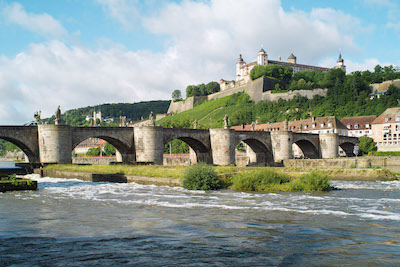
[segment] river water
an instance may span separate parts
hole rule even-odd
[[[325,193],[245,193],[226,190],[214,192],[190,191],[175,187],[134,184],[96,183],[70,179],[42,178],[36,175],[27,175],[39,182],[39,191],[0,193],[0,266],[18,265],[33,266],[94,266],[119,265],[164,266],[277,266],[387,265],[400,266],[400,182],[360,182],[332,181],[333,185],[341,189]]]

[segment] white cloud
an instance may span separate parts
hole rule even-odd
[[[364,71],[368,70],[370,71],[374,71],[375,66],[378,65],[384,66],[395,65],[395,64],[388,62],[382,62],[375,58],[368,58],[363,61],[359,62],[348,59],[344,59],[345,61],[346,69],[347,73],[350,73],[356,71]],[[337,63],[336,62],[337,59],[330,57],[326,58],[321,61],[321,65],[333,66]]]
[[[187,85],[217,81],[221,78],[234,79],[236,59],[241,52],[248,62],[254,61],[262,43],[271,59],[281,55],[284,61],[292,51],[298,58],[299,63],[316,64],[324,60],[327,54],[336,53],[340,47],[350,52],[358,50],[353,32],[346,30],[342,21],[355,25],[360,31],[364,30],[363,25],[356,19],[342,12],[331,9],[317,9],[308,13],[295,10],[284,11],[279,0],[230,1],[226,0],[194,1],[185,0],[179,3],[169,3],[164,5],[150,17],[142,17],[142,23],[152,34],[167,36],[166,48],[163,52],[140,51],[132,52],[117,44],[108,44],[106,48],[100,48],[95,51],[78,46],[69,46],[58,40],[43,44],[32,44],[29,49],[12,58],[0,57],[0,125],[11,122],[22,123],[32,119],[34,111],[41,110],[43,118],[52,115],[59,104],[64,110],[90,105],[114,102],[133,102],[158,99],[169,99],[173,90],[178,89],[184,90]],[[97,0],[110,8],[126,2]],[[129,23],[131,12],[121,16]],[[115,10],[115,18],[119,18],[118,14]],[[329,66],[336,65],[334,60]]]
[[[6,5],[2,8],[1,13],[3,17],[7,22],[17,24],[25,29],[38,34],[45,36],[58,37],[67,34],[67,32],[61,23],[48,14],[45,13],[41,14],[28,13],[21,4],[15,2],[10,4]]]
[[[133,27],[136,19],[139,15],[138,8],[137,8],[139,4],[138,0],[94,0],[98,3],[102,5],[104,9],[112,19],[116,20],[126,28],[129,29]]]

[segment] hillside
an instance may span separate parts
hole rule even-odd
[[[228,113],[231,125],[248,124],[257,119],[259,123],[274,122],[286,120],[297,120],[311,117],[336,116],[340,118],[348,116],[379,115],[388,108],[398,106],[398,101],[400,98],[400,89],[392,85],[384,96],[383,94],[380,98],[371,98],[370,94],[371,90],[369,86],[369,77],[360,72],[355,72],[347,75],[342,71],[337,69],[333,69],[323,75],[319,78],[328,90],[328,96],[325,97],[317,96],[310,100],[304,97],[297,96],[293,99],[288,101],[280,100],[276,102],[261,101],[256,104],[251,101],[248,95],[241,93],[236,94],[219,99],[207,101],[197,104],[193,109],[164,118],[158,121],[163,127],[174,127],[191,128],[194,120],[197,119],[199,123],[199,128],[221,128],[223,125],[223,116]],[[313,82],[310,77],[308,82]],[[297,73],[295,76],[300,77]]]
[[[88,115],[92,116],[94,110],[99,111],[100,109],[103,118],[115,118],[114,123],[108,124],[110,126],[119,124],[119,116],[126,116],[128,121],[136,121],[141,120],[142,117],[147,118],[152,110],[155,114],[163,114],[167,112],[170,102],[171,101],[167,101],[161,100],[159,101],[155,101],[132,103],[127,103],[105,104],[100,105],[96,106],[91,106],[75,109],[69,110],[62,114],[62,118],[64,122],[67,120],[67,123],[72,126],[88,126],[90,122],[85,120],[86,116]],[[42,120],[49,123],[54,123],[55,116]],[[104,122],[102,125],[107,126]]]

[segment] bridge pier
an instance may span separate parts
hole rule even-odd
[[[43,124],[38,126],[39,151],[40,163],[51,163],[68,164],[72,163],[72,159],[71,155],[72,151],[72,140],[71,127],[66,125],[59,125]]]
[[[134,127],[134,141],[136,152],[136,162],[151,162],[158,165],[163,165],[163,147],[164,149],[163,140],[163,128],[155,126],[143,126],[141,127]]]
[[[235,131],[228,129],[210,129],[210,138],[211,144],[212,158],[213,164],[218,165],[228,165],[235,164],[235,145],[236,147],[235,139],[236,141],[235,135]]]
[[[320,146],[321,158],[336,158],[338,157],[339,143],[339,138],[338,134],[334,133],[320,133],[319,136]]]
[[[276,162],[280,162],[283,160],[289,159],[293,158],[292,148],[293,142],[293,133],[289,131],[272,131],[271,134],[271,138],[273,153],[275,163]]]

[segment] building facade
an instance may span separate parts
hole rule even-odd
[[[372,123],[376,118],[375,114],[371,116],[366,116],[350,117],[346,117],[341,120],[342,124],[347,128],[348,132],[348,136],[357,137],[367,136],[371,138],[373,137],[372,130]]]
[[[330,68],[300,64],[297,63],[297,58],[292,54],[288,57],[287,62],[281,61],[280,57],[276,60],[272,60],[268,59],[268,55],[262,47],[257,56],[257,60],[248,64],[243,60],[242,55],[240,55],[238,60],[236,64],[236,82],[244,81],[244,83],[250,81],[250,72],[254,67],[259,65],[264,66],[271,64],[275,65],[288,66],[292,68],[294,73],[301,71],[307,71],[320,70],[324,72],[328,72]],[[341,53],[339,53],[339,57],[337,61],[337,65],[334,67],[346,71],[346,67],[342,58]]]
[[[372,136],[378,148],[378,151],[400,151],[400,106],[395,108],[389,108],[379,116],[372,122],[372,131],[373,135]]]

